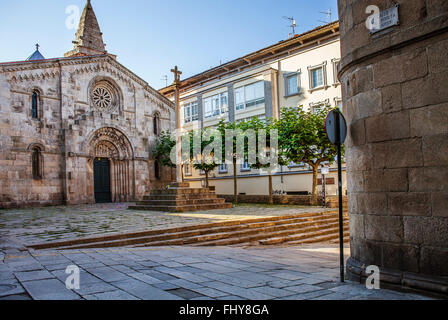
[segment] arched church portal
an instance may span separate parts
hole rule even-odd
[[[134,183],[135,179],[134,162],[133,150],[130,142],[126,136],[120,131],[114,128],[108,127],[99,129],[95,132],[89,141],[89,153],[90,157],[89,161],[89,165],[93,174],[93,191],[96,203],[119,202],[127,202],[135,200],[135,187]]]

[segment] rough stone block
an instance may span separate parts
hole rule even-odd
[[[382,60],[375,64],[374,71],[375,87],[378,88],[422,77],[428,74],[426,49],[417,49],[415,51],[398,55]]]
[[[387,197],[386,193],[362,193],[357,195],[358,203],[358,209],[359,213],[369,215],[385,215],[387,212]]]
[[[408,176],[407,169],[387,169],[385,170],[372,170],[364,173],[364,191],[369,192],[406,192],[408,189]]]
[[[444,277],[448,276],[448,249],[442,248],[423,247],[421,251],[420,266],[421,272],[439,277]]]
[[[392,168],[415,167],[423,166],[422,144],[421,139],[411,139],[407,140],[404,140],[371,144],[371,151],[373,159],[373,166],[379,169]]]
[[[409,191],[414,192],[440,191],[448,191],[448,167],[431,167],[427,168],[413,168],[409,169]]]
[[[440,104],[448,101],[448,90],[446,90],[446,83],[448,83],[448,73],[444,72],[444,73],[431,74],[426,77],[406,82],[402,84],[402,93],[403,107],[407,109],[418,108],[423,106]]]
[[[430,106],[413,110],[411,110],[410,115],[411,136],[419,136],[434,135],[448,133],[448,104],[439,104],[441,105]]]
[[[366,119],[366,137],[368,142],[377,142],[408,138],[410,135],[410,128],[409,113],[405,111],[397,112],[398,113],[383,114]]]
[[[431,197],[430,193],[388,193],[388,215],[414,216],[431,216]]]
[[[405,242],[418,245],[432,246],[437,247],[441,247],[445,246],[448,242],[448,223],[446,218],[438,217],[404,217],[404,238]]]
[[[437,217],[444,217],[448,218],[448,192],[440,192],[438,193],[433,193],[432,196],[432,205],[433,215]]]
[[[350,214],[350,231],[358,237],[364,238],[364,215],[354,214]]]
[[[401,217],[378,216],[372,215],[366,215],[365,218],[365,233],[366,239],[378,241],[385,241],[390,242],[401,243],[404,237],[403,234],[403,223]]]
[[[443,134],[435,136],[427,136],[423,137],[423,150],[424,162],[425,166],[448,166],[448,132],[447,134]]]
[[[394,84],[396,85],[392,85],[384,87],[383,87],[381,91],[382,93],[382,102],[383,112],[387,113],[399,111],[402,109],[402,99],[401,84]]]

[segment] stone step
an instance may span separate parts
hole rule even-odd
[[[339,229],[338,232],[337,232],[327,235],[318,236],[303,240],[288,242],[286,242],[290,245],[310,244],[327,242],[334,243],[339,243]],[[344,243],[346,243],[350,242],[349,234],[348,230],[344,227]]]
[[[181,206],[203,204],[223,204],[225,203],[225,199],[215,198],[207,198],[205,199],[187,199],[165,200],[149,200],[139,201],[135,204],[138,206]]]
[[[150,191],[150,195],[159,195],[186,194],[216,194],[214,193],[216,192],[206,188],[169,188],[171,189],[153,190]]]
[[[146,196],[143,197],[143,201],[158,200],[175,200],[196,199],[215,199],[219,197],[214,193],[200,193],[198,194],[162,194]]]
[[[259,244],[264,245],[277,245],[285,243],[294,244],[299,244],[306,243],[303,241],[320,236],[330,236],[330,235],[339,237],[339,223],[335,224],[337,225],[331,226],[334,228],[322,228],[321,230],[317,230],[307,233],[300,234],[296,235],[290,235],[275,237],[270,238],[259,241]],[[348,223],[344,223],[344,231],[349,231]]]
[[[232,227],[238,227],[235,229],[221,229],[221,232],[235,230],[239,228],[259,228],[277,225],[297,223],[311,221],[319,221],[338,218],[338,213],[335,211],[326,212],[308,213],[304,213],[297,215],[266,217],[253,219],[218,222],[207,224],[185,226],[181,227],[157,230],[152,230],[129,233],[121,234],[114,234],[62,241],[58,241],[39,244],[34,244],[27,247],[37,249],[46,249],[57,248],[96,243],[103,243],[111,241],[145,237],[158,235],[181,234],[190,231],[200,231],[204,234],[212,232],[218,232],[219,228]]]
[[[180,245],[215,246],[231,245],[256,241],[257,240],[278,236],[301,233],[333,226],[336,224],[321,225],[314,223],[308,223],[303,225],[293,224],[286,226],[279,226],[234,232],[215,233],[207,235],[195,237],[190,237],[173,240],[154,242],[137,246],[139,247],[162,246]]]
[[[129,209],[133,210],[150,211],[175,212],[191,212],[209,210],[225,209],[229,209],[233,207],[233,203],[220,203],[222,204],[216,203],[218,204],[205,204],[183,205],[143,205],[129,206]]]
[[[138,245],[143,244],[142,246],[152,245],[152,243],[157,242],[157,243],[172,240],[184,239],[196,237],[197,241],[206,241],[220,239],[229,237],[255,234],[257,233],[269,231],[278,231],[292,229],[299,229],[322,224],[335,223],[336,218],[329,218],[324,220],[310,221],[304,220],[299,223],[298,222],[285,224],[285,221],[279,221],[255,223],[211,228],[199,230],[185,231],[174,233],[155,235],[125,239],[118,239],[113,241],[103,242],[73,246],[62,247],[62,249],[75,249],[113,247]]]

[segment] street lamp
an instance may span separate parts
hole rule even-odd
[[[322,179],[322,203],[324,208],[326,208],[326,175],[329,174],[329,167],[324,166],[323,165],[321,169]]]

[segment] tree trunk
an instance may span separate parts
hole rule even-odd
[[[268,181],[269,185],[269,204],[274,204],[273,195],[273,190],[272,175],[270,171],[268,177],[269,183]]]
[[[206,188],[210,187],[209,186],[209,177],[208,179],[209,172],[207,171],[205,171],[206,181]]]
[[[312,196],[312,205],[317,205],[317,193],[318,175],[318,165],[312,165],[313,177]]]
[[[236,158],[233,158],[233,169],[234,189],[234,202],[237,203],[238,203],[238,194],[237,177],[237,162]]]

